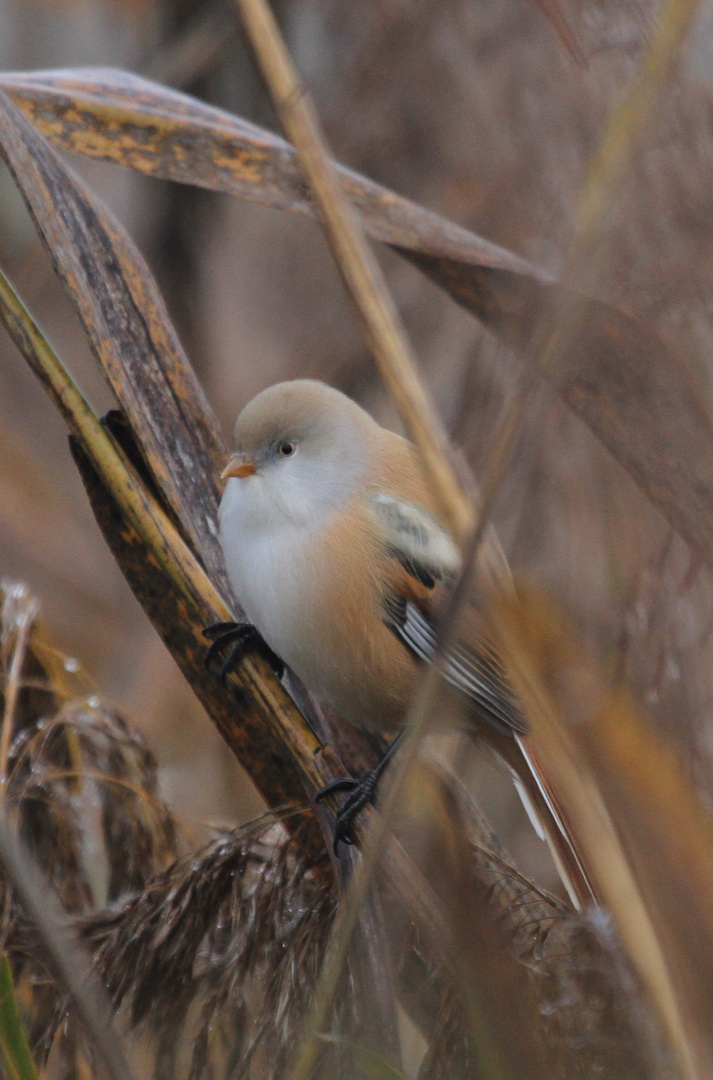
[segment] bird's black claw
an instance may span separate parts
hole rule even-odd
[[[335,779],[323,787],[316,795],[316,801],[320,802],[329,795],[339,792],[348,792],[347,796],[337,812],[335,819],[334,850],[336,855],[340,841],[350,844],[354,843],[351,833],[353,823],[357,815],[367,804],[374,803],[379,780],[397,750],[403,735],[402,731],[395,738],[377,765],[358,779],[348,778]]]
[[[204,636],[213,640],[206,653],[205,666],[209,671],[214,660],[222,654],[227,645],[231,647],[220,668],[220,677],[224,681],[230,671],[236,667],[248,651],[258,652],[268,664],[279,680],[284,673],[284,663],[263,640],[255,626],[248,623],[226,622],[219,622],[208,625],[203,631]]]
[[[204,636],[210,639],[215,639],[223,636],[225,633],[230,632],[240,627],[250,625],[231,621],[219,621],[207,625],[203,628],[202,632]]]
[[[316,801],[320,802],[329,795],[341,792],[348,792],[347,796],[335,816],[334,850],[337,855],[339,843],[343,842],[352,845],[354,842],[351,835],[352,828],[355,818],[366,805],[374,802],[379,779],[383,769],[378,765],[358,779],[342,778],[331,781],[316,794]]]
[[[351,820],[343,824],[338,817],[335,823],[335,829],[333,847],[334,854],[338,856],[338,848],[340,843],[344,843],[350,846],[354,846],[354,840],[351,838],[350,831],[353,821]]]
[[[285,664],[281,659],[267,644],[260,636],[259,640],[254,643],[253,647],[266,662],[273,672],[278,680],[282,679],[285,671]]]
[[[328,796],[335,793],[350,792],[359,785],[359,780],[351,778],[336,779],[331,781],[318,791],[315,797],[315,802],[321,802]]]
[[[221,678],[225,679],[226,674],[242,657],[256,635],[257,631],[251,624],[232,622],[217,622],[204,627],[203,636],[213,640],[205,655],[205,666],[209,671],[214,660],[222,654],[227,645],[231,646],[229,653],[221,665],[220,672]]]

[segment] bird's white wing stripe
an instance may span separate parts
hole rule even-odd
[[[402,632],[417,653],[422,659],[431,661],[435,651],[435,642],[432,635],[427,631],[431,630],[419,620],[414,617],[415,608],[410,604],[406,605],[406,618]]]
[[[473,699],[489,716],[490,722],[509,731],[524,729],[515,705],[507,693],[489,680],[485,671],[481,677],[474,665],[479,663],[477,656],[470,657],[461,648],[456,648],[444,658],[443,674],[447,681]],[[394,620],[390,620],[393,627],[405,643],[422,660],[429,661],[433,659],[436,646],[436,638],[433,628],[421,611],[413,603],[406,601]]]
[[[474,689],[477,688],[479,693],[488,698],[495,704],[501,705],[501,698],[491,682],[486,675],[481,675],[474,667],[474,659],[477,663],[477,658],[469,657],[457,648],[449,652],[449,659],[454,667],[461,675],[465,683],[472,685]]]
[[[380,493],[372,496],[371,502],[379,522],[385,549],[399,560],[409,574],[431,589],[437,581],[456,575],[460,567],[460,554],[450,538],[434,518],[423,509],[384,494]],[[497,671],[489,672],[487,661],[456,646],[444,657],[443,674],[447,681],[470,697],[495,726],[510,731],[524,727],[505,687],[499,687]],[[407,646],[422,660],[432,661],[436,648],[436,635],[427,617],[412,602],[397,602],[387,620]]]
[[[473,659],[468,657],[460,647],[456,646],[449,651],[445,664],[446,672],[465,688],[470,689],[487,699],[495,706],[502,708],[501,700],[491,684],[473,669]],[[403,634],[413,642],[417,641],[420,647],[417,651],[422,659],[431,660],[435,652],[436,638],[432,628],[420,611],[412,604],[406,603],[406,621]]]
[[[458,647],[449,651],[445,665],[445,672],[465,688],[470,689],[487,698],[495,705],[499,704],[499,699],[490,685],[473,670],[472,663]],[[410,603],[406,605],[406,621],[403,629],[404,635],[414,645],[418,644],[419,648],[415,649],[422,659],[431,660],[435,652],[436,638],[431,627],[417,608]]]
[[[490,699],[493,703],[497,703],[497,697],[493,692],[491,687],[473,671],[468,669],[454,660],[452,654],[449,653],[447,666],[448,670],[454,674],[454,677],[459,678],[464,686],[472,689],[484,697]]]

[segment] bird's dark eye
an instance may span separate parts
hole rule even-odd
[[[279,446],[279,452],[282,456],[287,457],[291,456],[294,452],[296,448],[294,442],[284,441]]]

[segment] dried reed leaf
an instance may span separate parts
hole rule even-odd
[[[340,176],[371,237],[391,245],[530,360],[555,329],[560,308],[574,315],[555,369],[545,371],[574,412],[581,417],[671,523],[709,562],[713,562],[713,431],[709,417],[675,352],[654,333],[611,305],[572,295],[529,263],[340,166]],[[241,195],[283,209],[312,212],[294,161],[294,151],[278,137],[225,112],[122,72],[89,70],[2,76],[0,83],[44,134],[74,152],[121,163],[146,173]],[[665,451],[659,435],[662,430],[668,432]]]
[[[154,176],[234,194],[284,210],[313,213],[311,201],[296,166],[294,149],[278,136],[225,111],[207,105],[194,98],[123,71],[108,69],[77,70],[0,75],[0,84],[39,132],[59,145],[80,155],[112,161]],[[492,268],[537,275],[537,269],[523,259],[479,237],[342,166],[337,166],[346,191],[361,215],[367,233],[376,240],[427,254],[449,256]]]
[[[523,589],[518,602],[497,601],[491,620],[505,661],[532,726],[532,739],[543,749],[556,774],[558,789],[568,810],[577,835],[632,960],[653,999],[686,1076],[704,1077],[709,1073],[713,1057],[711,1004],[709,990],[713,969],[713,934],[709,917],[713,900],[713,825],[682,772],[673,750],[656,735],[624,689],[607,687],[564,621],[540,595]]]
[[[6,96],[0,92],[0,149],[21,191],[57,271],[76,306],[103,373],[132,422],[132,426],[167,502],[174,510],[183,529],[217,582],[228,591],[217,532],[218,476],[227,452],[211,408],[184,354],[150,272],[140,254],[121,227],[67,167]]]

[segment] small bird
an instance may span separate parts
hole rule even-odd
[[[214,651],[227,640],[238,642],[228,664],[248,645],[259,645],[277,669],[283,660],[308,688],[330,703],[348,723],[390,735],[402,730],[420,662],[431,660],[436,648],[435,620],[445,592],[457,577],[461,561],[459,550],[440,519],[411,442],[383,428],[360,406],[340,392],[318,381],[300,379],[275,385],[258,394],[239,414],[234,431],[235,450],[221,476],[227,482],[220,507],[220,533],[229,579],[252,625],[214,628]],[[527,728],[497,658],[484,636],[477,602],[469,604],[457,641],[443,662],[445,680],[467,708],[470,725],[490,742],[517,775],[539,817],[557,816],[551,796],[538,778],[521,740]],[[347,838],[351,817],[372,795],[383,763],[343,808],[337,823],[337,838]]]

